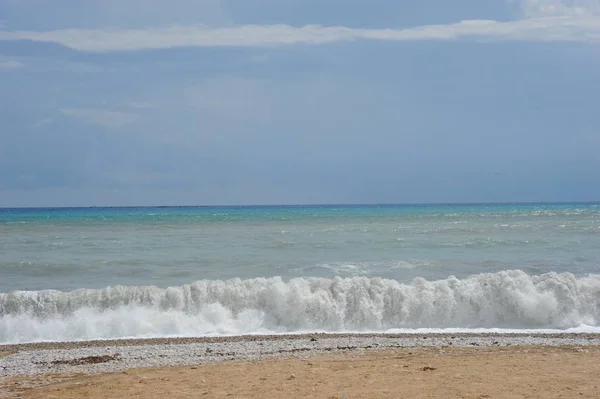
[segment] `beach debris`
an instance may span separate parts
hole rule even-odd
[[[281,349],[276,352],[279,353],[287,353],[302,352],[306,352],[312,350],[309,348],[293,348],[291,349]],[[329,350],[331,350],[330,348]]]
[[[316,342],[317,340],[317,338],[313,336],[310,338],[311,343],[312,342]]]
[[[357,347],[355,346],[337,346],[337,349],[340,350],[350,350],[357,349]]]
[[[437,369],[434,367],[428,366],[424,366],[422,369],[422,371],[432,371]]]
[[[288,380],[291,380],[296,378],[295,374],[291,374],[288,378]]]
[[[95,364],[104,363],[112,361],[119,360],[121,355],[116,354],[114,355],[90,356],[73,359],[64,359],[51,361],[50,363],[54,365],[66,365],[75,366],[89,364]],[[40,362],[37,364],[41,364],[45,362]]]

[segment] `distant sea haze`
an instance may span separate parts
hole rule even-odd
[[[230,335],[259,333],[338,332],[507,331],[600,331],[600,204],[564,204],[400,205],[102,208],[0,209],[0,343],[140,337]]]

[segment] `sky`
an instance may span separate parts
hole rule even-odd
[[[86,0],[0,0],[0,207],[67,206],[479,202],[600,201],[600,0]]]

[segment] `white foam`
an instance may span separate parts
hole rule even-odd
[[[15,292],[0,295],[0,343],[99,339],[136,337],[227,335],[262,333],[290,333],[312,331],[337,332],[447,332],[458,331],[557,332],[600,332],[600,276],[576,277],[569,273],[532,276],[518,270],[488,274],[480,274],[461,280],[454,277],[438,281],[429,281],[419,278],[407,285],[393,280],[366,277],[323,279],[319,278],[283,280],[279,278],[218,281],[199,281],[189,285],[168,288],[119,286],[98,290]]]
[[[427,261],[413,261],[409,262],[405,261],[373,261],[369,262],[342,262],[324,263],[317,266],[321,268],[333,271],[336,275],[345,276],[354,276],[367,275],[375,273],[388,272],[399,269],[413,269],[419,266],[427,265]]]

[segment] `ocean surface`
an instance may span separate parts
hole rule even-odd
[[[311,332],[535,331],[579,331],[600,332],[600,204],[504,204],[500,205],[403,205],[107,208],[0,209],[0,343],[102,339],[132,337],[189,336]]]

